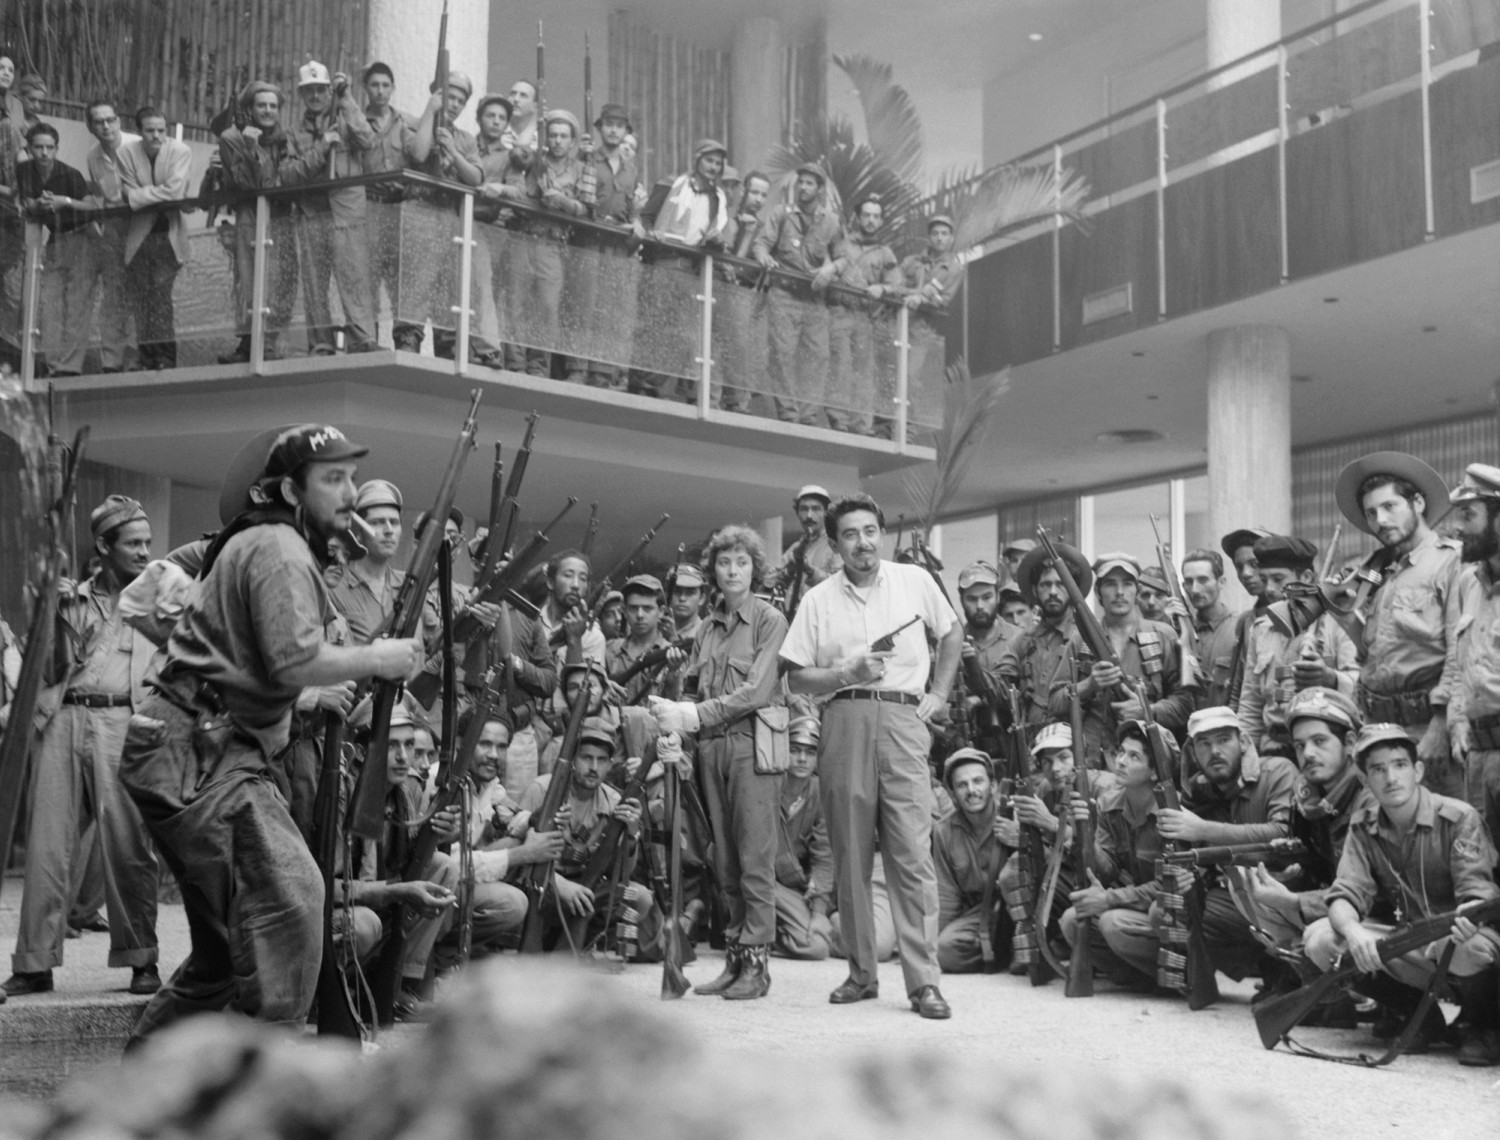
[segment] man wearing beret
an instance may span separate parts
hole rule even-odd
[[[1268,605],[1263,598],[1264,585],[1254,553],[1254,545],[1257,540],[1270,534],[1268,530],[1258,527],[1235,529],[1221,538],[1221,548],[1235,569],[1237,579],[1252,601],[1252,607],[1237,615],[1234,632],[1236,645],[1234,665],[1230,676],[1225,704],[1233,707],[1237,704],[1243,681],[1244,657],[1248,647],[1250,626]]]
[[[1076,628],[1069,600],[1056,567],[1047,559],[1045,549],[1033,546],[1021,559],[1016,568],[1016,584],[1026,601],[1038,609],[1040,616],[1034,628],[1015,641],[1010,652],[1002,654],[997,666],[1000,675],[1020,687],[1026,727],[1030,736],[1053,719],[1050,706],[1053,686],[1069,681],[1068,648]],[[1079,551],[1061,542],[1053,544],[1085,596],[1093,583],[1092,567]],[[1012,543],[1006,549],[1007,555],[1021,544]]]
[[[1494,899],[1500,891],[1493,877],[1497,852],[1477,813],[1465,802],[1434,793],[1422,786],[1423,764],[1408,726],[1372,722],[1363,728],[1355,743],[1356,758],[1374,799],[1355,813],[1328,898],[1328,916],[1311,924],[1306,931],[1306,954],[1324,972],[1348,956],[1366,973],[1356,988],[1379,1001],[1393,1016],[1374,1032],[1395,1038],[1432,981],[1440,954],[1450,947],[1449,986],[1462,1005],[1460,1020],[1470,1027],[1457,1059],[1464,1065],[1500,1065],[1500,998],[1496,984],[1496,965],[1500,960],[1500,933],[1460,915],[1450,934],[1419,950],[1381,962],[1378,941],[1403,922],[1453,910],[1461,904]],[[1422,1051],[1449,1038],[1451,1032],[1437,1004],[1430,1007],[1410,1051]]]
[[[1085,740],[1080,751],[1080,763],[1098,768],[1101,756],[1114,750],[1114,731],[1120,721],[1141,716],[1140,698],[1134,685],[1142,681],[1153,718],[1170,732],[1182,729],[1196,701],[1196,689],[1183,685],[1176,631],[1172,627],[1142,617],[1136,603],[1141,564],[1130,554],[1116,553],[1102,555],[1093,566],[1095,592],[1103,612],[1101,622],[1117,662],[1097,661],[1075,628],[1069,645],[1080,666],[1079,698],[1083,706]],[[1071,713],[1065,660],[1050,690],[1050,719],[1065,722]]]
[[[839,571],[841,564],[840,557],[825,533],[824,521],[831,497],[826,489],[819,485],[809,484],[799,489],[794,499],[794,509],[803,534],[785,551],[777,568],[775,585],[783,592],[787,616],[793,615],[801,599],[812,586]]]
[[[1415,740],[1428,787],[1442,795],[1463,796],[1463,769],[1451,759],[1446,708],[1458,685],[1458,634],[1462,613],[1458,576],[1462,567],[1460,542],[1437,535],[1432,528],[1449,510],[1447,485],[1430,466],[1413,456],[1395,452],[1377,452],[1354,461],[1341,471],[1334,490],[1341,511],[1356,527],[1377,538],[1382,546],[1366,569],[1374,574],[1358,579],[1351,614],[1342,621],[1363,652],[1358,697],[1367,720],[1405,725]]]
[[[289,745],[292,709],[303,689],[372,677],[407,682],[419,673],[424,655],[421,639],[382,638],[368,645],[344,647],[328,643],[324,631],[335,612],[321,573],[330,538],[351,526],[357,459],[367,453],[330,425],[304,424],[280,432],[262,463],[237,463],[230,471],[246,476],[224,490],[229,521],[205,554],[199,593],[171,632],[157,681],[129,725],[120,772],[164,858],[182,887],[193,942],[189,956],[148,1005],[132,1035],[131,1044],[185,1016],[229,1008],[269,1023],[301,1027],[313,1002],[323,943],[323,878],[291,816],[283,756]]]
[[[1500,532],[1495,524],[1500,515],[1500,468],[1486,464],[1470,464],[1460,485],[1451,492],[1465,566],[1459,579],[1463,616],[1459,625],[1457,682],[1449,706],[1449,724],[1454,760],[1464,768],[1465,799],[1480,813],[1493,840],[1500,836],[1500,607],[1496,601],[1496,582],[1500,580]]]
[[[1295,636],[1266,613],[1252,622],[1245,654],[1244,677],[1237,709],[1242,726],[1263,755],[1294,756],[1287,714],[1289,704],[1296,692],[1316,686],[1336,690],[1351,698],[1355,696],[1358,674],[1357,647],[1330,614],[1324,613],[1308,628]],[[1316,546],[1303,539],[1285,535],[1259,537],[1253,547],[1267,605],[1282,601],[1291,582],[1310,586],[1315,576]]]
[[[52,676],[38,704],[37,724],[43,729],[32,772],[26,869],[12,976],[3,985],[9,996],[51,991],[54,967],[62,966],[67,917],[80,856],[88,852],[81,839],[91,826],[96,826],[109,920],[109,967],[132,969],[131,993],[151,994],[160,986],[156,929],[158,866],[139,813],[119,780],[120,759],[132,713],[146,698],[146,676],[155,651],[149,640],[124,622],[119,606],[120,592],[147,567],[153,531],[138,501],[119,494],[108,496],[91,514],[90,522],[99,569],[84,582],[63,582],[55,634],[57,651],[49,667],[64,663],[61,675]]]

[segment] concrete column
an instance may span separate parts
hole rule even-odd
[[[1257,324],[1214,331],[1207,336],[1208,374],[1208,524],[1213,546],[1223,534],[1243,526],[1262,526],[1279,533],[1289,533],[1291,525],[1291,445],[1289,336],[1283,328]]]
[[[731,139],[727,141],[731,149],[730,160],[741,172],[764,166],[771,152],[782,143],[782,126],[787,40],[786,30],[782,21],[769,17],[754,17],[744,21],[736,28],[731,48]]]
[[[773,565],[779,561],[783,551],[783,517],[778,515],[769,517],[763,520],[760,527],[760,534],[766,549],[768,559]]]
[[[439,31],[443,5],[442,0],[369,0],[368,54],[359,67],[378,59],[390,65],[396,77],[395,106],[415,115],[424,107],[435,72]],[[450,0],[447,45],[452,69],[467,74],[475,85],[475,96],[459,123],[466,129],[474,130],[473,109],[487,82],[490,11],[490,0]],[[534,26],[529,33],[534,38]]]
[[[1277,41],[1282,37],[1281,0],[1207,0],[1207,68],[1212,70]],[[1218,87],[1225,86],[1253,72],[1275,64],[1275,56],[1268,52],[1264,57],[1248,64],[1242,69],[1234,69],[1217,79],[1211,86]]]

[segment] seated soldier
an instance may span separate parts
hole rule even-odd
[[[1277,756],[1261,757],[1232,710],[1223,705],[1197,710],[1188,721],[1189,749],[1194,762],[1184,786],[1181,809],[1160,809],[1156,824],[1163,838],[1187,845],[1257,843],[1288,836],[1297,771],[1291,761]],[[1202,930],[1214,968],[1237,980],[1256,972],[1269,983],[1282,975],[1282,965],[1266,953],[1223,882],[1210,884],[1204,897]],[[1227,875],[1233,879],[1238,870],[1230,867]]]
[[[816,769],[821,726],[815,716],[799,717],[789,725],[790,767],[783,780],[779,804],[779,837],[776,861],[776,932],[773,951],[789,958],[821,960],[830,956],[832,928],[828,915],[832,902],[832,855],[823,818]]]
[[[606,826],[611,816],[625,823],[624,841],[633,847],[640,830],[642,811],[636,800],[626,800],[607,781],[618,745],[616,727],[598,718],[588,718],[583,724],[569,775],[570,785],[552,825],[562,834],[562,852],[557,858],[542,914],[549,946],[555,946],[560,934],[565,934],[571,945],[583,947],[591,925],[602,926],[609,916],[597,912],[596,904],[607,892],[607,882],[587,886],[581,879],[604,840]],[[546,797],[554,774],[550,772],[537,778],[522,797],[520,822],[527,830]],[[634,859],[627,858],[625,881],[629,879],[629,865]],[[566,931],[558,914],[566,916]]]
[[[996,878],[1008,853],[1001,840],[1001,824],[1008,822],[997,818],[998,803],[992,763],[988,755],[976,749],[964,748],[951,753],[944,764],[944,778],[956,803],[955,811],[933,826],[933,848],[939,900],[938,963],[944,973],[979,972],[996,964],[996,948],[993,940],[997,899]],[[1011,955],[1008,945],[1001,950],[1002,961]]]
[[[1153,991],[1156,985],[1159,941],[1149,913],[1158,894],[1157,867],[1163,844],[1156,827],[1155,772],[1144,725],[1138,720],[1121,724],[1111,761],[1117,785],[1101,791],[1098,797],[1093,868],[1088,869],[1088,886],[1079,885],[1070,895],[1071,905],[1059,922],[1068,944],[1076,946],[1080,919],[1094,919],[1090,943],[1094,968],[1118,984]]]
[[[1499,891],[1493,877],[1497,854],[1477,812],[1465,802],[1433,793],[1420,785],[1425,773],[1415,743],[1401,726],[1380,723],[1365,726],[1356,740],[1355,755],[1373,799],[1355,812],[1328,900],[1328,915],[1306,928],[1307,959],[1326,972],[1347,954],[1366,972],[1354,988],[1378,1000],[1390,1016],[1374,1028],[1377,1037],[1395,1037],[1413,1013],[1435,975],[1439,957],[1452,945],[1448,987],[1461,1003],[1460,1022],[1469,1026],[1457,1058],[1463,1065],[1500,1065],[1500,1035],[1497,1031],[1497,963],[1500,959],[1500,933],[1459,916],[1450,935],[1416,951],[1382,963],[1379,953],[1380,939],[1403,921],[1449,911],[1464,903],[1494,899]],[[1407,1052],[1422,1052],[1450,1037],[1450,1027],[1434,1002]]]

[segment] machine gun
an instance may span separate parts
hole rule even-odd
[[[1079,636],[1097,661],[1119,665],[1118,659],[1098,618],[1090,607],[1068,565],[1058,552],[1051,536],[1044,526],[1037,528],[1038,538],[1069,599]],[[1116,692],[1121,700],[1127,695],[1117,687]]]
[[[1230,866],[1255,866],[1262,863],[1277,865],[1289,864],[1306,855],[1308,850],[1300,840],[1289,838],[1279,838],[1263,842],[1179,849],[1162,854],[1164,861],[1175,866],[1204,868]]]

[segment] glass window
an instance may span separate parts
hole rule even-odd
[[[1144,565],[1156,562],[1155,541],[1149,516],[1156,514],[1164,539],[1168,539],[1171,517],[1169,483],[1163,482],[1093,495],[1093,550],[1085,552],[1093,559],[1105,553],[1124,552],[1135,556]]]
[[[998,519],[993,513],[973,518],[947,522],[933,529],[929,544],[944,564],[942,577],[949,590],[950,598],[957,604],[957,581],[960,570],[977,559],[997,563],[999,542]]]

